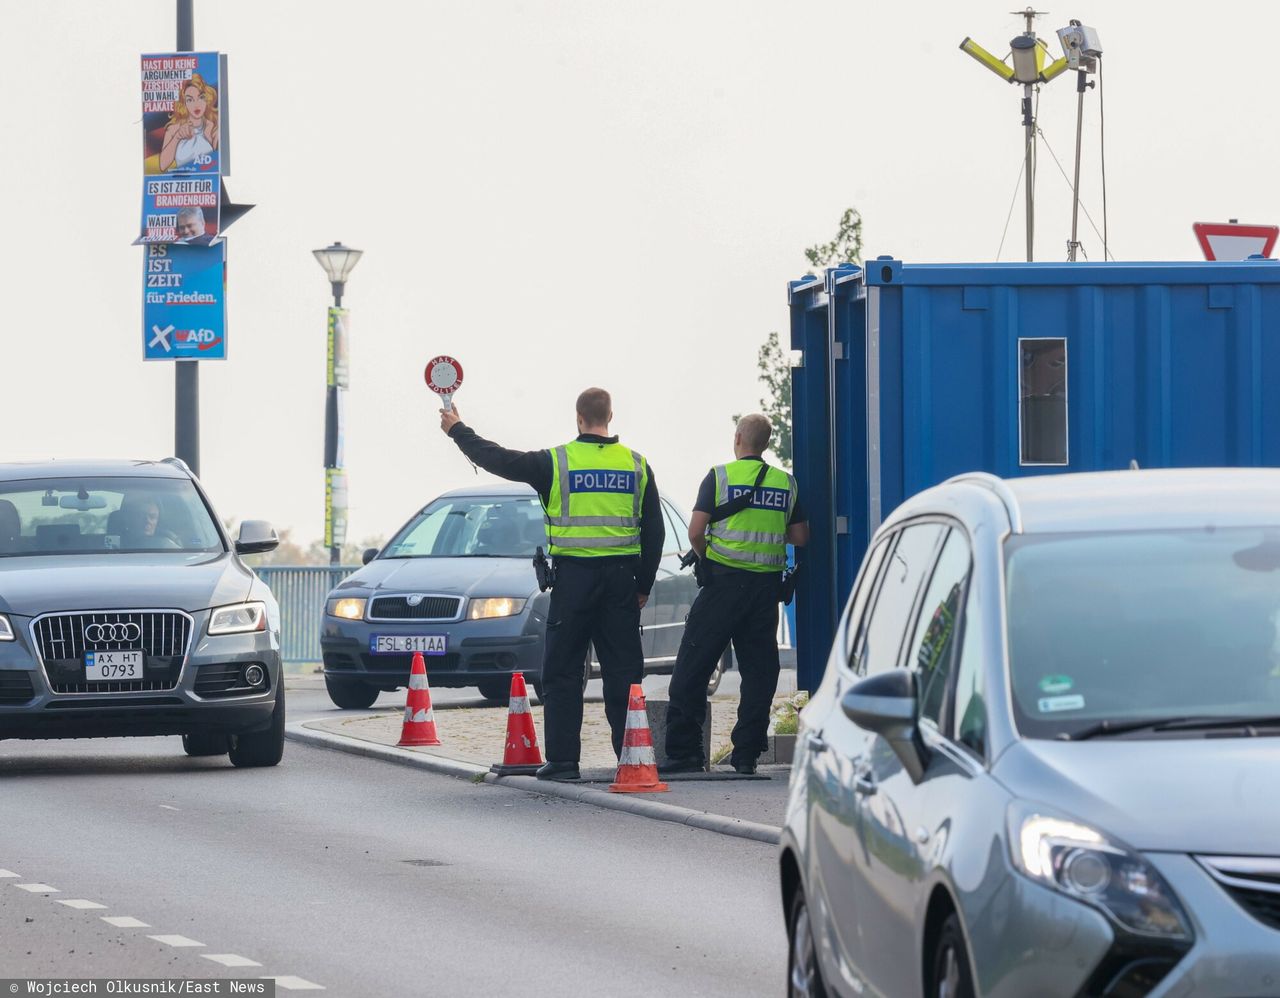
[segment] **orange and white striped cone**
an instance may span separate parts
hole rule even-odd
[[[651,731],[649,727],[644,694],[640,684],[632,684],[630,692],[630,698],[623,741],[622,752],[614,783],[609,786],[610,793],[644,793],[669,791],[668,784],[659,781]]]
[[[530,710],[527,688],[522,672],[515,672],[512,676],[507,727],[507,734],[503,762],[492,766],[491,771],[498,775],[526,775],[535,773],[543,763],[537,740],[536,730]]]
[[[423,655],[419,652],[414,654],[411,671],[401,738],[397,745],[402,746],[435,746],[441,744],[436,727]]]

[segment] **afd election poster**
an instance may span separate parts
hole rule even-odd
[[[144,308],[143,312],[144,360],[223,360],[227,357],[225,302],[226,276],[226,242],[212,246],[150,245],[146,247],[144,269]]]
[[[143,205],[139,243],[170,243],[186,245],[209,245],[218,234],[220,222],[221,190],[220,177],[213,176],[144,177],[143,182]]]
[[[144,173],[148,175],[173,174],[218,174],[223,172],[223,139],[225,100],[220,57],[217,52],[151,54],[141,56],[142,116],[144,136]]]

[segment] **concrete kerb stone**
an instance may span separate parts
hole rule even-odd
[[[731,836],[775,844],[779,842],[781,829],[771,825],[705,812],[635,796],[614,794],[593,787],[571,782],[546,781],[527,776],[512,776],[500,777],[489,773],[485,778],[485,782],[549,796],[557,797],[658,820],[668,821]]]
[[[457,778],[474,780],[482,776],[485,783],[547,796],[565,799],[657,820],[666,821],[725,835],[774,844],[779,842],[781,829],[771,825],[705,812],[630,795],[617,795],[580,783],[546,781],[530,776],[497,776],[484,767],[421,752],[385,745],[314,729],[304,721],[286,725],[286,737],[302,743],[415,767]]]
[[[314,729],[305,722],[295,722],[286,726],[286,737],[303,743],[411,766],[462,779],[473,779],[488,772],[487,768],[460,761],[394,746],[390,746]]]

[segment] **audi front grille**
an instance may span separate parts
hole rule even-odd
[[[164,691],[176,688],[192,634],[193,622],[187,614],[177,611],[100,611],[94,612],[49,614],[36,619],[33,626],[34,640],[54,693],[99,693]],[[144,656],[144,679],[107,681],[90,684],[85,681],[84,660],[86,651],[118,651],[141,650]]]

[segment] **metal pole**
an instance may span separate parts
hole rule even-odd
[[[199,363],[195,361],[176,361],[175,366],[175,456],[184,461],[195,475],[199,476]],[[176,0],[176,51],[189,52],[194,50],[194,25],[193,0]]]
[[[1032,85],[1027,83],[1024,87],[1023,111],[1025,134],[1025,160],[1024,169],[1025,179],[1026,245],[1027,262],[1033,261],[1034,255],[1034,127]]]
[[[1073,193],[1073,204],[1071,238],[1069,244],[1069,262],[1075,262],[1080,245],[1078,239],[1078,219],[1080,200],[1079,190],[1082,146],[1082,123],[1085,91],[1087,87],[1087,74],[1085,70],[1078,70],[1077,79],[1078,104]]]
[[[326,449],[326,468],[337,467],[338,405],[338,393],[341,389],[330,385],[327,389],[326,408],[326,427],[325,431]],[[343,282],[331,281],[334,307],[341,307],[344,286]],[[330,546],[330,566],[339,566],[341,559],[341,547],[336,543]]]

